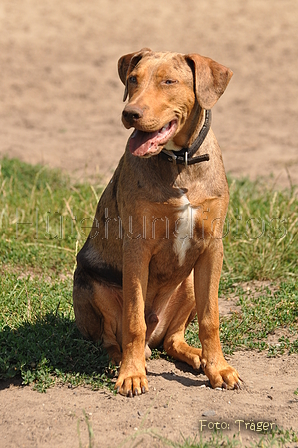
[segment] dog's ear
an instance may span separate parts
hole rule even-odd
[[[150,52],[152,51],[148,48],[144,48],[139,51],[134,53],[132,53],[128,54],[121,57],[118,62],[118,73],[120,78],[122,82],[125,86],[125,90],[123,100],[124,102],[126,99],[128,94],[127,85],[127,76],[142,58],[146,53]]]
[[[190,65],[194,74],[194,83],[197,100],[203,109],[211,109],[225,90],[233,74],[233,72],[228,68],[220,64],[209,58],[201,56],[197,54],[184,55]]]

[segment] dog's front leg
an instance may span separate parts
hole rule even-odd
[[[119,375],[115,387],[120,394],[127,396],[139,395],[148,391],[148,384],[146,376],[145,357],[145,342],[146,326],[144,314],[144,308],[147,288],[149,259],[147,260],[146,255],[140,246],[142,246],[141,241],[133,241],[131,240],[124,243],[123,264],[123,305],[122,328],[122,348],[123,352],[121,365]]]
[[[199,336],[202,346],[202,352],[201,365],[205,373],[209,379],[212,387],[220,387],[232,389],[240,387],[239,375],[236,370],[228,364],[224,358],[220,344],[219,331],[218,291],[223,258],[223,247],[221,238],[213,238],[206,249],[200,256],[195,266],[195,292],[199,325]]]

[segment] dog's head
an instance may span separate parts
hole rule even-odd
[[[129,140],[129,148],[132,154],[142,157],[149,157],[159,153],[170,140],[177,149],[186,145],[200,113],[201,109],[211,109],[225,90],[232,76],[232,71],[211,59],[195,54],[184,55],[177,53],[156,53],[144,47],[141,51],[122,56],[118,63],[118,70],[120,78],[125,86],[124,101],[129,98],[122,114],[122,121],[126,128],[136,128]]]

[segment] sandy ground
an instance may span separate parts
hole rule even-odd
[[[80,177],[100,174],[106,182],[121,156],[129,132],[121,126],[120,117],[122,106],[123,86],[117,76],[117,61],[120,56],[146,46],[156,50],[168,50],[186,53],[196,52],[210,57],[233,69],[234,76],[226,92],[214,109],[213,127],[222,148],[226,169],[234,175],[255,177],[272,173],[280,184],[288,186],[288,171],[293,182],[298,183],[298,155],[297,151],[298,129],[297,84],[298,37],[297,28],[298,6],[297,0],[256,0],[224,2],[220,0],[187,0],[128,2],[101,0],[84,2],[77,0],[44,0],[40,2],[33,0],[2,0],[0,4],[0,118],[1,122],[0,153],[18,157],[33,163],[39,162],[65,168]]]
[[[200,433],[205,437],[209,436],[208,425],[210,429],[217,424],[222,430],[224,435],[230,437],[240,429],[240,435],[244,443],[249,444],[261,438],[257,430],[257,423],[288,428],[292,427],[298,430],[297,414],[298,400],[293,393],[293,384],[297,383],[298,356],[285,357],[269,360],[264,355],[248,352],[240,352],[233,356],[231,362],[241,373],[245,382],[244,388],[240,392],[216,390],[209,388],[205,375],[196,375],[181,363],[174,364],[164,360],[151,360],[148,364],[148,377],[150,384],[150,392],[140,397],[128,399],[103,391],[92,391],[84,388],[72,389],[55,387],[42,395],[29,389],[12,386],[0,391],[0,419],[1,447],[79,447],[78,423],[83,448],[88,446],[87,426],[83,412],[84,409],[93,427],[95,447],[161,447],[166,446],[160,438],[164,437],[177,442],[183,440],[182,436],[200,440]],[[152,432],[160,437],[153,437]]]
[[[285,187],[298,182],[298,94],[298,34],[297,30],[298,2],[294,0],[249,0],[245,1],[199,0],[167,0],[135,2],[100,0],[42,0],[0,0],[0,154],[18,158],[31,163],[43,163],[66,170],[78,180],[90,179],[96,183],[105,183],[115,168],[124,148],[129,133],[121,124],[123,86],[117,76],[117,60],[123,54],[137,50],[145,46],[157,50],[168,50],[206,55],[232,68],[234,76],[225,94],[214,108],[213,127],[222,149],[226,170],[235,176],[266,177],[271,186]],[[162,435],[176,440],[199,433],[201,420],[230,424],[227,434],[237,429],[236,420],[269,422],[298,430],[298,403],[293,392],[297,387],[298,358],[294,356],[268,360],[264,354],[250,353],[236,353],[231,362],[240,372],[246,384],[241,392],[214,391],[207,387],[206,378],[164,360],[152,360],[149,364],[150,394],[130,400],[104,392],[95,392],[85,389],[54,388],[44,395],[12,384],[0,383],[0,447],[79,447],[77,424],[79,419],[83,447],[87,444],[87,431],[82,409],[89,415],[95,435],[96,446],[154,446],[147,430],[154,428]],[[241,435],[247,442],[258,433],[252,431],[244,432],[241,425]],[[164,446],[156,438],[155,446]]]

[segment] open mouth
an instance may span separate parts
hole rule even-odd
[[[152,155],[157,152],[159,146],[165,145],[172,137],[177,129],[178,124],[176,120],[172,120],[172,121],[168,123],[159,130],[152,132],[146,132],[135,129],[129,140],[129,149],[132,154],[140,157],[148,155]]]

